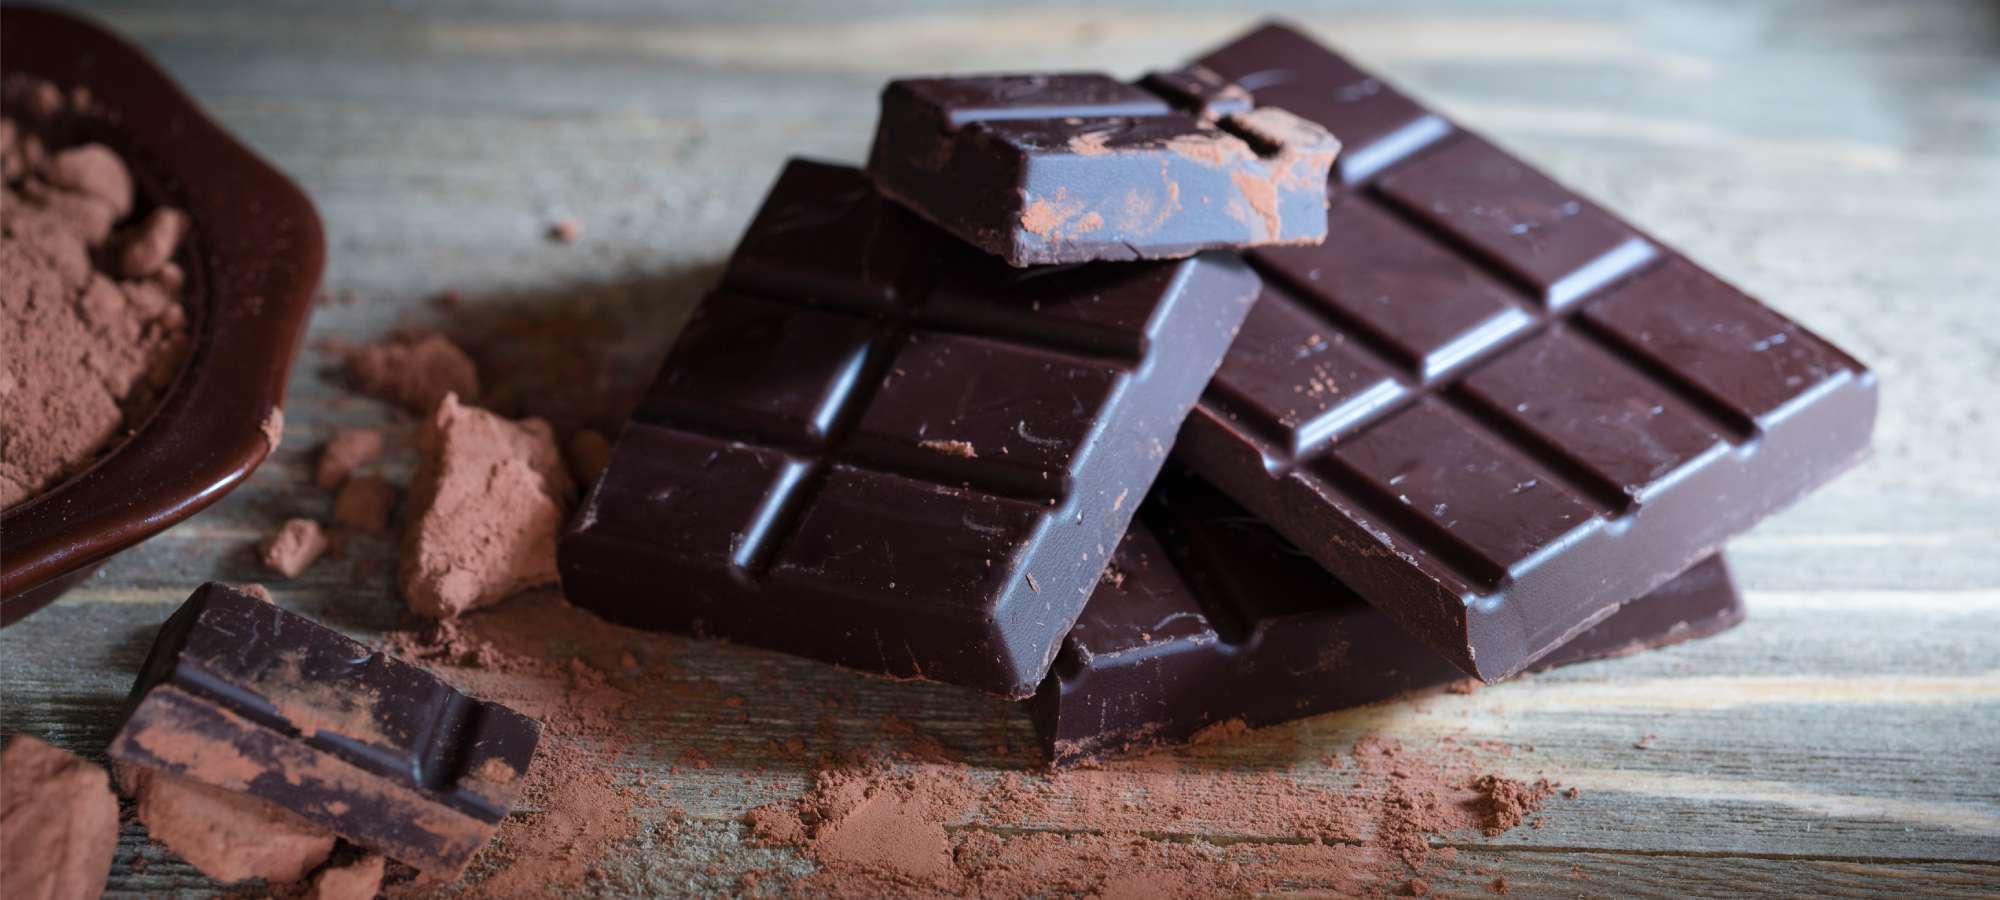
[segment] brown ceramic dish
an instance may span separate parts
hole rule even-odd
[[[324,238],[316,210],[298,187],[215,124],[159,67],[131,44],[86,21],[44,9],[0,9],[0,70],[87,90],[103,113],[77,125],[80,132],[117,150],[132,170],[142,206],[169,203],[189,213],[193,225],[177,259],[186,272],[192,352],[157,412],[136,433],[80,474],[0,514],[0,626],[42,607],[115,554],[200,511],[238,485],[271,451],[261,424],[280,405],[324,263]]]

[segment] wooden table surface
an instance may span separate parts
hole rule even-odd
[[[1303,4],[1289,15],[1360,59],[1640,223],[1873,365],[1884,396],[1874,458],[1730,547],[1752,620],[1726,636],[1667,651],[1562,670],[1508,686],[1271,729],[1206,751],[1242,764],[1208,770],[1217,792],[1275,757],[1348,742],[1365,728],[1414,744],[1451,734],[1533,748],[1498,763],[1581,787],[1582,797],[1553,804],[1542,828],[1449,839],[1464,859],[1510,878],[1517,893],[1707,895],[1739,892],[2000,895],[2000,284],[2000,4],[1989,2],[1534,2],[1512,8],[1450,0],[1418,4]],[[199,13],[151,3],[94,3],[92,11],[155,53],[222,120],[303,183],[325,214],[331,262],[312,337],[369,340],[401,325],[438,325],[483,344],[490,369],[525,316],[586,314],[606,323],[586,346],[606,387],[629,386],[652,366],[788,154],[858,161],[870,137],[879,83],[901,73],[1070,67],[1133,74],[1223,41],[1253,22],[1226,4],[1183,1],[1006,7],[956,0],[917,10],[783,1],[512,3],[206,3]],[[120,557],[57,605],[0,634],[0,733],[28,732],[98,756],[156,624],[203,580],[261,580],[249,546],[287,515],[327,516],[328,496],[309,484],[315,449],[335,425],[382,423],[408,434],[407,418],[338,388],[324,354],[306,353],[292,379],[283,448],[245,486],[203,514]],[[811,768],[750,748],[824,714],[778,698],[769,718],[720,730],[661,711],[657,736],[625,750],[627,763],[660,767],[698,751],[713,767],[683,772],[649,810],[686,810],[677,838],[632,851],[650,892],[727,890],[748,866],[799,866],[743,844],[742,811],[801,790]],[[849,698],[834,714],[859,730],[900,714],[985,767],[979,743],[997,727],[1021,745],[1032,733],[1014,707],[946,687],[884,683],[755,651],[661,637],[700,685]],[[280,601],[366,639],[398,624],[390,543],[364,540],[276,590]],[[210,894],[216,888],[128,828],[111,885],[113,895]],[[586,228],[575,246],[545,240],[547,224],[570,215]],[[446,289],[464,296],[456,311],[431,302]]]

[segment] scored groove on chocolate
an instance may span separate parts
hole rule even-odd
[[[1324,245],[1257,249],[1246,254],[1267,281],[1262,297],[1177,445],[1176,455],[1278,527],[1315,558],[1464,670],[1492,680],[1513,673],[1620,603],[1651,590],[1755,521],[1847,466],[1865,451],[1875,411],[1874,377],[1860,363],[1474,134],[1459,129],[1299,33],[1275,24],[1261,28],[1199,61],[1250,91],[1260,105],[1280,105],[1327,126],[1347,143]]]
[[[1458,681],[1463,674],[1403,631],[1254,516],[1196,477],[1173,471],[1170,463],[1119,549],[1112,577],[1101,583],[1029,709],[1046,750],[1058,767],[1105,755],[1190,740],[1203,730],[1233,721],[1258,728]],[[1535,662],[1534,670],[1672,644],[1725,630],[1743,620],[1743,609],[1721,556],[1710,557]]]
[[[1031,694],[1168,451],[1169,443],[1256,296],[1256,277],[1232,254],[1209,255],[1171,262],[1011,269],[887,204],[856,170],[795,160],[780,178],[722,277],[677,341],[561,548],[562,575],[571,600],[619,622],[722,636],[895,675],[930,677],[1017,697]]]

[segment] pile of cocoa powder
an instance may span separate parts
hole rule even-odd
[[[181,295],[185,275],[172,260],[190,222],[181,211],[160,205],[138,215],[133,176],[117,153],[100,143],[64,143],[72,120],[94,114],[89,95],[14,75],[2,86],[7,114],[0,118],[0,171],[5,171],[0,196],[0,344],[8,349],[0,358],[0,509],[37,496],[85,468],[146,421],[164,394],[188,352],[188,319]]]

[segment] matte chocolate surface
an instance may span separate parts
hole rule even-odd
[[[1017,266],[1109,260],[1175,258],[1206,249],[1319,242],[1326,234],[1326,182],[1340,143],[1319,126],[1277,108],[1254,108],[1247,93],[1196,66],[1150,76],[1134,86],[1100,74],[1014,75],[894,81],[886,87],[869,172],[883,193],[968,242]]]
[[[1257,280],[1233,253],[1169,262],[1014,271],[882,200],[856,169],[795,160],[787,167],[736,251],[721,282],[682,333],[561,545],[559,564],[569,600],[622,624],[714,635],[891,675],[941,680],[1018,698],[1032,695],[1163,461],[1182,420],[1218,363],[1258,290]]]
[[[1114,560],[1113,569],[1079,619],[1031,709],[1038,732],[1056,765],[1190,739],[1201,730],[1236,720],[1255,728],[1369,703],[1463,679],[1456,667],[1421,645],[1254,516],[1197,478],[1169,473],[1155,487]],[[1743,608],[1720,555],[1705,560],[1544,656],[1533,667],[1539,669],[1661,646],[1723,631],[1743,620]]]
[[[383,655],[318,624],[225,585],[204,584],[163,626],[131,695],[129,711],[107,753],[118,765],[144,767],[272,802],[352,842],[441,877],[452,877],[483,847],[513,804],[539,739],[539,724],[509,709],[466,697],[421,668]]]
[[[1201,60],[1269,103],[1315,118],[1349,142],[1325,245],[1250,252],[1267,288],[1176,446],[1176,456],[1268,522],[1388,616],[1468,673],[1493,681],[1516,672],[1626,601],[1650,592],[1748,527],[1848,467],[1866,452],[1877,403],[1876,378],[1853,358],[1474,134],[1452,125],[1295,31],[1268,25]]]

